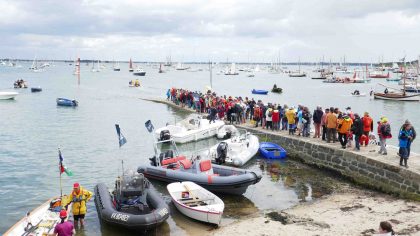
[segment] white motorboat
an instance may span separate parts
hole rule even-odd
[[[183,214],[193,219],[200,221],[220,225],[224,209],[224,202],[218,197],[214,194],[200,186],[192,182],[175,182],[167,185],[167,189],[169,193],[176,208]]]
[[[208,138],[217,135],[218,129],[224,125],[224,121],[218,120],[210,123],[208,120],[197,114],[194,114],[189,116],[185,119],[179,122],[174,125],[169,124],[164,127],[160,128],[155,131],[156,136],[159,137],[159,141],[163,141],[167,140],[171,138],[177,143],[185,143],[199,140]]]
[[[246,132],[238,136],[235,136],[211,147],[204,155],[205,156],[207,155],[209,159],[210,159],[217,164],[221,164],[225,163],[231,165],[233,165],[237,167],[242,166],[248,162],[251,158],[255,156],[258,151],[259,147],[259,140],[257,136],[253,135],[248,132]]]
[[[17,92],[1,92],[0,90],[0,100],[14,99],[18,94]]]
[[[44,203],[33,211],[27,213],[27,215],[5,232],[2,236],[10,236],[33,235],[45,235],[52,234],[56,225],[61,221],[59,214],[59,210],[56,210],[61,208],[61,202],[60,198],[53,198]],[[57,208],[51,208],[51,206],[54,206],[57,205]]]

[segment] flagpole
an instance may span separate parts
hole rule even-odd
[[[60,200],[62,197],[62,179],[61,175],[62,177],[61,172],[62,162],[60,158],[59,161],[59,180],[60,184],[59,182],[60,186]],[[60,156],[60,148],[58,148],[59,154]]]

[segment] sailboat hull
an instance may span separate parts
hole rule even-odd
[[[374,93],[374,98],[377,99],[387,100],[402,101],[420,101],[420,94],[410,94],[406,95],[399,93],[386,93],[388,94],[382,93]]]

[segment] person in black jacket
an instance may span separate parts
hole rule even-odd
[[[352,131],[355,138],[355,150],[360,150],[360,138],[363,134],[363,124],[361,119],[359,115],[360,114],[356,114],[358,113],[354,114],[355,118],[353,122],[353,124],[351,130]]]
[[[322,108],[319,106],[317,106],[317,108],[313,113],[313,120],[315,128],[315,133],[313,137],[314,138],[320,138],[321,123],[323,114]]]

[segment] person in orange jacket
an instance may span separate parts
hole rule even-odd
[[[348,140],[348,135],[350,131],[351,127],[353,123],[352,119],[346,114],[344,114],[338,121],[338,129],[337,127],[338,134],[338,138],[341,144],[343,149],[346,149],[346,147]]]

